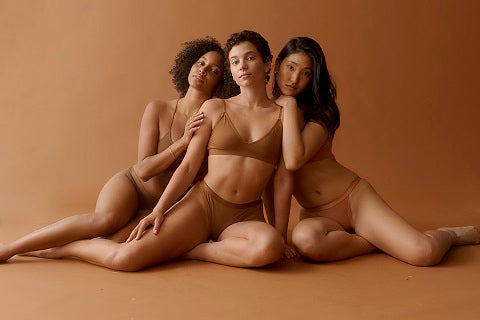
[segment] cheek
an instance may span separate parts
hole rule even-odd
[[[311,79],[310,78],[302,77],[302,80],[299,86],[299,90],[300,88],[302,92],[309,84]]]
[[[279,71],[276,78],[277,82],[279,85],[283,85],[285,81],[285,76],[284,72],[280,71]]]

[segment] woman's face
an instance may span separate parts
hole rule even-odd
[[[276,76],[276,81],[282,95],[292,96],[296,96],[306,88],[310,82],[312,77],[312,62],[310,57],[304,52],[298,52],[288,55],[280,64]]]
[[[265,63],[255,46],[250,42],[246,41],[238,44],[232,47],[229,53],[229,58],[230,68],[234,81],[240,86],[247,86],[256,83],[261,83],[265,85],[266,74],[269,70],[270,66],[270,62]]]
[[[222,77],[222,68],[224,59],[218,52],[214,51],[209,51],[200,57],[195,64],[192,65],[189,75],[188,81],[190,86],[199,90],[203,91],[208,92],[212,94]]]

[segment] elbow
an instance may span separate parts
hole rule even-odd
[[[295,171],[301,168],[302,166],[301,159],[293,158],[293,157],[289,159],[285,158],[284,157],[285,167],[288,171]]]
[[[148,181],[150,178],[146,169],[146,166],[140,162],[134,166],[134,168],[136,173],[139,178],[144,182]]]

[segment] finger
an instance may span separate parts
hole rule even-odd
[[[141,222],[138,227],[136,238],[136,240],[139,240],[141,237],[147,226],[147,224],[143,222]]]
[[[154,234],[157,235],[159,231],[161,223],[162,223],[163,219],[163,215],[158,216],[155,220],[155,222],[153,230]]]
[[[138,224],[137,227],[134,228],[126,241],[126,242],[130,242],[131,241],[135,238],[137,229],[138,228]]]
[[[192,121],[189,125],[189,127],[194,127],[199,126],[203,123],[204,119],[202,118],[203,119],[199,119]]]
[[[188,119],[187,124],[189,124],[196,121],[203,120],[204,116],[204,114],[202,113],[198,114],[196,114],[192,116]]]

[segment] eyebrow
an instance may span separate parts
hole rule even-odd
[[[287,62],[291,63],[298,66],[298,63],[297,63],[292,60],[287,60]],[[312,70],[312,67],[305,67],[305,69],[309,69]]]
[[[254,51],[253,50],[249,51],[243,54],[243,56],[245,56],[251,54],[256,54],[254,55],[258,54]],[[232,56],[228,59],[237,58],[238,58],[238,56]]]
[[[202,59],[206,61],[208,61],[208,59],[204,56],[200,57],[200,59]],[[221,69],[221,67],[215,63],[211,63],[216,66],[220,69]]]

